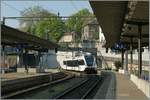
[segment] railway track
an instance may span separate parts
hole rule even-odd
[[[19,96],[20,97],[19,95],[25,94],[31,91],[34,91],[39,89],[40,88],[44,88],[50,85],[58,84],[63,82],[69,80],[73,79],[75,76],[71,74],[68,74],[67,72],[67,76],[63,78],[58,79],[50,82],[38,85],[36,85],[32,87],[28,87],[25,89],[21,89],[17,91],[11,92],[5,95],[2,95],[1,99],[2,98],[4,99],[9,98],[14,98]]]
[[[67,89],[72,87],[73,86],[86,80],[88,78],[84,77],[72,77],[72,78],[61,80],[63,81],[56,82],[52,84],[50,84],[46,86],[39,88],[35,89],[22,93],[18,95],[15,95],[11,97],[8,98],[12,99],[49,99],[53,98],[57,95],[61,93],[65,90],[67,90]]]
[[[86,99],[86,98],[95,88],[98,84],[100,80],[100,77],[96,75],[90,75],[86,77],[88,78],[87,79],[77,84],[66,90],[60,94],[55,97],[55,99]]]
[[[68,76],[68,78],[60,79],[62,80],[57,80],[56,82],[52,82],[44,84],[27,89],[19,91],[19,93],[14,93],[3,98],[16,99],[82,99],[89,98],[89,96],[89,95],[94,94],[95,96],[95,92],[94,92],[99,84],[97,83],[101,83],[100,81],[101,79],[99,75],[85,75],[81,76],[76,76],[72,77]],[[90,96],[91,99],[93,97],[91,96]]]

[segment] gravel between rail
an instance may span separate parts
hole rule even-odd
[[[30,91],[22,94],[11,97],[11,99],[48,99],[55,98],[53,97],[59,94],[63,91],[82,81],[86,79],[82,77],[73,77],[75,78],[68,79],[55,84],[52,84],[45,87],[43,87],[33,90]]]
[[[94,89],[95,89],[96,85],[99,83],[100,79],[100,77],[96,75],[91,75],[87,76],[87,79],[82,82],[77,84],[70,88],[66,90],[57,96],[56,95],[56,99],[85,99],[90,92]]]

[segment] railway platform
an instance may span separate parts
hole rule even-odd
[[[15,73],[9,73],[1,74],[1,81],[12,80],[26,78],[36,76],[44,75],[51,74],[49,73],[27,73],[29,74],[25,73],[19,73],[13,72]]]
[[[139,90],[137,86],[130,80],[129,76],[123,74],[111,72],[107,72],[107,74],[105,73],[106,75],[104,76],[107,76],[104,81],[100,88],[97,92],[94,98],[95,99],[110,99],[125,100],[148,100],[148,99],[141,90]]]
[[[139,90],[137,86],[128,78],[130,77],[122,74],[116,73],[116,87],[117,85],[116,90],[116,98],[119,100],[126,100],[124,99],[128,100],[126,99],[131,100],[148,100],[148,99],[141,90]]]

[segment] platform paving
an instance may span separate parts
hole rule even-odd
[[[130,80],[129,76],[122,74],[116,73],[116,99],[121,100],[148,100],[148,99],[141,90],[139,90],[137,86]]]
[[[1,76],[1,81],[12,80],[21,78],[25,78],[35,76],[44,75],[49,74],[51,73],[27,73],[29,74],[25,73],[19,73],[15,72],[17,73],[10,73],[0,74]]]
[[[130,80],[129,76],[115,72],[108,71],[104,73],[106,74],[102,76],[104,76],[104,80],[101,86],[94,97],[94,99],[109,99],[124,100],[148,100],[148,99],[141,90],[139,90],[137,86]]]
[[[102,72],[101,76],[103,77],[102,81],[103,80],[101,84],[100,82],[101,85],[99,89],[94,97],[94,99],[115,99],[116,97],[116,91],[115,90],[116,86],[115,81],[116,83],[115,78],[115,74],[113,72],[105,71],[106,72]]]

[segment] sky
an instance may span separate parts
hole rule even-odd
[[[84,8],[90,9],[89,10],[91,13],[92,11],[92,9],[90,5],[88,0],[76,1],[74,0],[70,1],[72,0],[68,1],[70,0],[65,1],[61,0],[48,0],[50,1],[46,0],[44,1],[34,0],[21,0],[23,1],[19,0],[2,0],[1,3],[1,19],[2,21],[2,17],[11,17],[9,16],[14,17],[12,16],[18,17],[20,16],[20,12],[26,8],[33,6],[40,6],[45,9],[46,9],[51,12],[57,14],[59,11],[61,17],[62,16],[69,16]],[[6,21],[6,25],[8,25],[16,28],[20,25],[19,24],[18,20],[12,19],[7,19]]]

